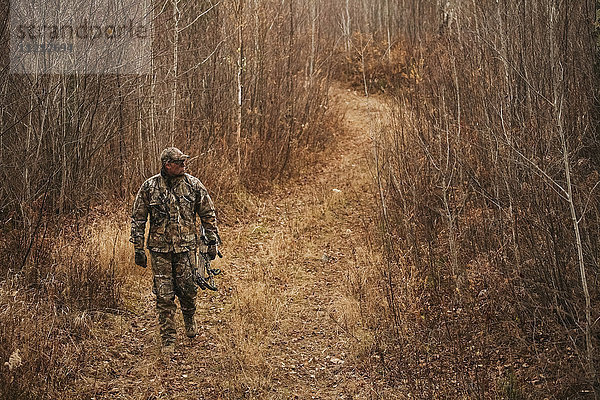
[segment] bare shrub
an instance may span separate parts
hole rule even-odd
[[[597,266],[598,234],[598,155],[596,103],[598,76],[593,73],[595,51],[589,4],[583,1],[569,6],[541,1],[524,5],[450,2],[454,18],[415,39],[406,31],[408,59],[413,61],[415,79],[404,81],[404,87],[397,92],[391,125],[382,129],[377,137],[377,177],[380,183],[382,236],[387,262],[380,272],[380,288],[387,301],[387,320],[381,321],[386,330],[378,337],[383,367],[392,381],[407,382],[418,397],[429,398],[444,392],[444,397],[527,398],[582,396],[595,390],[597,331],[593,322],[598,315]],[[443,21],[440,9],[423,15],[424,19]]]
[[[406,44],[399,41],[394,42],[390,46],[386,40],[377,40],[375,35],[356,32],[352,37],[352,44],[351,51],[338,53],[339,59],[335,65],[334,73],[337,78],[350,83],[354,89],[368,93],[388,92],[405,87],[414,76],[414,71],[411,67],[411,63],[408,57]]]
[[[109,221],[100,226],[88,225],[81,227],[78,219],[61,219],[61,229],[56,222],[41,220],[43,226],[39,238],[30,243],[24,243],[19,235],[9,235],[2,240],[2,279],[0,283],[0,298],[3,305],[0,311],[0,361],[7,362],[12,354],[18,350],[22,363],[11,369],[4,365],[0,369],[0,398],[23,399],[63,398],[62,389],[77,378],[80,366],[86,362],[89,346],[93,346],[93,340],[89,340],[92,326],[105,312],[118,313],[122,311],[122,292],[124,281],[124,265],[129,259],[123,259],[121,252],[123,243]],[[24,261],[25,251],[19,250],[30,248],[29,256]]]

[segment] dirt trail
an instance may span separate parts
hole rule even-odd
[[[365,98],[345,89],[333,87],[330,93],[331,104],[345,114],[343,122],[346,131],[336,135],[324,159],[301,178],[295,179],[262,198],[243,197],[238,202],[252,218],[222,229],[224,258],[216,264],[225,271],[219,282],[223,286],[218,293],[199,292],[197,319],[201,334],[194,341],[184,338],[181,318],[178,314],[179,341],[173,362],[166,364],[157,359],[156,320],[148,270],[132,288],[142,293],[143,302],[132,300],[136,313],[109,320],[95,332],[111,332],[105,348],[90,356],[76,392],[86,398],[101,399],[228,399],[249,398],[272,399],[307,399],[372,398],[374,384],[355,366],[361,349],[369,345],[369,333],[361,327],[359,305],[353,293],[353,286],[360,277],[360,259],[356,252],[364,252],[368,210],[365,206],[373,201],[368,189],[370,177],[366,157],[371,146],[369,133],[384,105],[376,98]]]

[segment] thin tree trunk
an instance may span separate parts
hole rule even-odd
[[[312,81],[314,70],[315,57],[316,49],[316,31],[317,9],[317,1],[311,3],[310,9],[311,13],[311,50],[309,60],[309,66],[308,77],[312,85]]]
[[[152,48],[151,63],[151,73],[150,96],[150,106],[151,138],[150,142],[149,149],[154,149],[154,152],[150,151],[148,152],[153,155],[157,153],[156,126],[156,75],[157,73],[155,69],[155,56],[154,51]],[[157,157],[153,157],[149,157],[153,172],[157,170]],[[143,143],[140,143],[140,148],[143,148]],[[152,12],[154,13],[154,8]]]
[[[351,25],[349,9],[349,0],[345,0],[345,30],[344,34],[346,39],[345,44],[346,42],[346,51],[349,52],[351,51]]]
[[[64,211],[64,200],[66,195],[67,175],[67,161],[66,163],[67,156],[66,152],[67,132],[67,87],[64,77],[62,80],[62,105],[61,109],[62,113],[62,132],[61,155],[62,166],[61,175],[61,182],[59,202],[59,212],[61,215]]]
[[[585,315],[586,321],[585,328],[587,367],[591,378],[595,378],[595,368],[593,362],[593,345],[591,337],[592,322],[591,313],[591,300],[588,288],[584,259],[582,242],[580,234],[579,222],[574,202],[572,189],[570,167],[568,152],[564,130],[563,111],[563,95],[561,95],[558,107],[558,125],[563,155],[564,170],[565,172],[569,206],[572,220],[576,243],[580,276],[585,302]]]
[[[596,47],[595,46],[596,51],[596,54],[600,53],[600,0],[596,0],[595,3],[595,37],[596,43],[595,41]]]
[[[390,62],[392,61],[391,50],[391,35],[390,22],[391,24],[390,17],[390,11],[389,0],[386,0],[386,22],[387,44],[387,51],[388,61]]]
[[[139,157],[141,164],[141,169],[145,174],[144,153],[144,149],[143,142],[144,144],[143,135],[143,127],[142,123],[143,115],[142,109],[143,103],[143,94],[141,82],[138,86],[138,110],[139,114],[138,115],[138,128],[139,142],[140,152]],[[123,171],[123,176],[125,176],[125,171]]]
[[[171,105],[172,113],[170,135],[169,141],[171,146],[174,146],[175,131],[176,125],[176,121],[178,78],[178,50],[179,28],[180,13],[178,8],[179,0],[173,0],[173,17],[174,21],[173,42],[173,66],[172,70],[173,74],[172,100]]]
[[[579,224],[573,196],[568,146],[566,141],[563,112],[564,100],[564,70],[559,53],[560,50],[554,36],[553,28],[557,26],[559,13],[555,6],[551,6],[549,26],[550,32],[549,38],[550,44],[550,58],[554,63],[554,69],[553,73],[554,99],[553,105],[557,117],[558,131],[562,151],[564,172],[565,173],[567,198],[574,230],[581,284],[585,302],[585,319],[586,319],[584,331],[586,340],[586,354],[587,372],[592,380],[595,380],[595,369],[593,359],[593,345],[591,337],[592,322],[591,315],[591,300],[588,288],[582,242],[580,232]]]
[[[237,80],[237,122],[236,127],[237,155],[237,168],[238,174],[241,174],[241,141],[242,119],[242,110],[243,88],[242,76],[243,72],[244,64],[243,27],[243,0],[239,0],[238,10],[238,57]]]

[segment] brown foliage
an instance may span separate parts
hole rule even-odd
[[[62,398],[61,391],[78,376],[78,371],[89,356],[89,339],[92,326],[106,312],[122,312],[122,286],[124,282],[122,270],[118,265],[117,236],[105,237],[93,228],[78,229],[79,221],[62,220],[62,229],[44,220],[43,234],[30,243],[15,235],[7,236],[1,241],[2,275],[5,279],[0,284],[0,300],[3,305],[0,311],[0,359],[3,365],[14,354],[19,354],[20,362],[11,366],[0,365],[0,398],[21,399]],[[21,249],[32,248],[25,260],[26,252]]]
[[[367,93],[385,93],[403,88],[419,77],[415,76],[414,60],[409,60],[406,44],[397,40],[388,46],[388,42],[384,40],[376,40],[373,35],[356,32],[352,37],[352,51],[339,54],[340,59],[336,65],[335,73],[338,78],[351,84],[354,89],[364,91],[365,82],[367,87]]]
[[[409,47],[407,59],[414,59],[417,80],[400,81],[390,123],[382,129],[377,141],[381,156],[377,166],[383,195],[382,237],[388,259],[382,271],[380,290],[386,295],[389,318],[381,323],[388,331],[380,336],[382,365],[393,381],[406,382],[423,398],[468,396],[478,398],[564,398],[593,392],[598,358],[586,348],[586,331],[592,331],[592,346],[597,348],[597,328],[586,321],[585,293],[581,282],[589,283],[592,321],[600,311],[597,284],[599,215],[597,117],[594,113],[599,76],[594,75],[594,38],[586,22],[591,23],[584,1],[573,8],[540,1],[530,6],[489,3],[455,5],[453,17]],[[569,207],[570,199],[575,207],[588,280],[583,280],[579,270],[576,237]],[[568,161],[573,197],[568,199],[565,157]],[[433,20],[443,20],[438,16],[425,16]]]

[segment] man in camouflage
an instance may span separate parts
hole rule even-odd
[[[194,318],[196,294],[197,290],[194,280],[194,271],[196,267],[196,249],[199,244],[207,244],[207,257],[214,259],[217,253],[217,246],[220,242],[216,222],[214,205],[203,184],[197,178],[185,173],[185,161],[190,157],[174,147],[168,147],[161,154],[162,172],[145,181],[137,193],[132,212],[132,224],[130,241],[134,244],[136,264],[145,268],[147,264],[144,242],[146,220],[150,215],[150,225],[146,248],[150,250],[152,271],[154,276],[153,293],[155,293],[163,352],[167,355],[173,354],[176,333],[174,318],[176,309],[175,294],[179,299],[187,336],[193,338],[198,334]],[[203,235],[203,243],[199,243],[198,232],[195,221],[196,214],[200,217]]]

